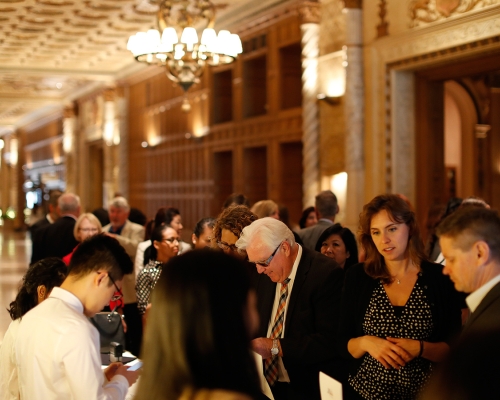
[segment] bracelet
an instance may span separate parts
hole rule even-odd
[[[420,340],[420,349],[419,353],[417,357],[420,358],[422,356],[424,349],[424,344],[423,340]]]

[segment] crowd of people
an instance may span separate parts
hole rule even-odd
[[[315,205],[304,210],[297,228],[291,227],[277,203],[268,199],[251,204],[243,194],[230,195],[217,217],[202,217],[194,227],[190,245],[182,241],[182,214],[174,207],[161,207],[149,222],[136,210],[134,219],[127,199],[118,195],[110,203],[106,216],[100,211],[80,214],[80,200],[75,194],[56,192],[50,194],[48,215],[30,228],[33,247],[32,262],[8,311],[12,320],[0,349],[0,399],[125,399],[131,385],[135,399],[242,399],[320,399],[319,375],[321,371],[341,382],[345,399],[388,399],[445,398],[486,399],[499,394],[495,381],[499,368],[478,373],[470,370],[481,356],[488,362],[488,349],[485,345],[472,352],[467,349],[481,337],[495,353],[499,348],[494,339],[500,334],[500,216],[480,199],[457,199],[431,225],[428,243],[424,246],[413,207],[404,196],[393,194],[378,195],[361,210],[357,235],[335,221],[339,211],[336,194],[324,190],[315,197]],[[143,360],[143,369],[137,372],[117,361],[101,369],[99,333],[88,320],[102,310],[120,315],[125,349]]]

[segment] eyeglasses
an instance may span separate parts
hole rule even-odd
[[[234,252],[238,250],[235,244],[231,244],[231,245],[225,242],[221,241],[217,241],[217,245],[220,246],[218,247],[225,251],[230,251]]]
[[[173,243],[175,242],[180,243],[180,238],[169,238],[167,239],[162,239],[162,241],[169,242],[169,243]]]
[[[115,302],[122,298],[123,296],[121,289],[119,289],[115,282],[112,278],[110,274],[108,272],[108,277],[116,288],[116,291],[111,298],[111,301],[115,301]]]
[[[79,231],[81,231],[85,233],[97,233],[98,231],[98,229],[96,228],[79,228]]]
[[[264,267],[268,267],[276,253],[281,246],[283,242],[281,242],[268,259],[264,261],[255,262],[253,261],[249,261],[257,265]]]

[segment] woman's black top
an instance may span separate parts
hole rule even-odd
[[[442,274],[442,265],[423,261],[418,278],[405,306],[392,306],[381,281],[370,277],[365,273],[363,264],[354,265],[346,273],[341,310],[342,314],[339,331],[339,341],[341,354],[351,361],[349,379],[349,384],[364,399],[414,399],[431,374],[433,366],[431,362],[423,358],[416,358],[398,370],[394,369],[387,370],[383,365],[367,353],[359,359],[353,358],[347,350],[347,344],[350,339],[368,335],[383,338],[389,337],[415,339],[430,342],[447,342],[460,330],[461,318],[458,296],[450,279]]]

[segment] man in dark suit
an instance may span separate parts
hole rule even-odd
[[[443,255],[447,261],[442,273],[449,275],[454,283],[456,290],[471,294],[466,298],[467,304],[472,313],[465,325],[461,336],[500,328],[500,217],[498,212],[484,208],[468,207],[459,210],[447,217],[439,226],[437,230]]]
[[[48,205],[49,211],[46,216],[42,219],[38,221],[29,228],[31,238],[32,242],[32,253],[30,265],[42,259],[43,255],[43,238],[40,234],[45,228],[56,221],[59,217],[58,211],[57,204],[59,198],[62,194],[62,192],[58,190],[52,190],[49,195],[49,200]]]
[[[333,192],[328,190],[319,193],[315,198],[315,208],[318,220],[318,222],[314,225],[300,230],[298,234],[302,241],[305,248],[311,250],[315,250],[316,243],[323,232],[334,223],[336,215],[338,214],[339,210],[337,198]]]
[[[272,218],[262,218],[243,229],[240,239],[235,243],[239,250],[246,250],[249,260],[256,265],[256,271],[259,275],[256,280],[260,326],[258,337],[252,341],[252,349],[263,357],[264,374],[276,399],[319,399],[319,370],[338,378],[342,364],[335,352],[335,334],[337,329],[343,273],[334,261],[318,253],[307,250],[296,244],[292,233],[283,223]]]
[[[52,224],[43,229],[40,233],[43,237],[43,258],[48,257],[57,257],[61,258],[73,251],[78,243],[74,235],[74,229],[76,221],[80,214],[80,200],[77,195],[70,193],[65,193],[58,198],[58,209],[60,217]]]

